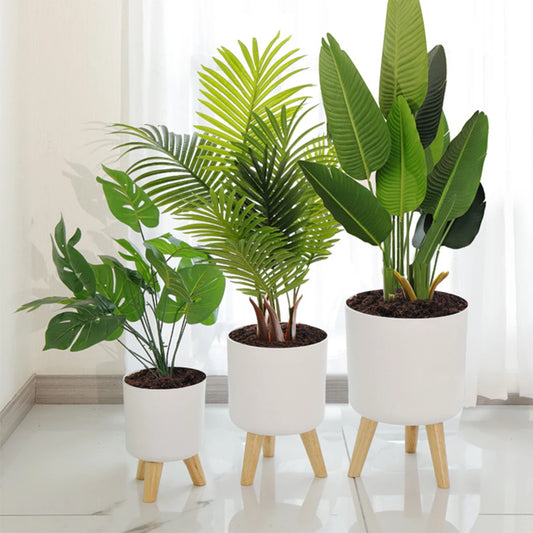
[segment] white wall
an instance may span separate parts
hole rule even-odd
[[[0,280],[3,301],[0,319],[0,409],[4,406],[31,374],[98,374],[123,373],[123,352],[109,343],[78,354],[54,350],[42,352],[45,328],[53,309],[13,315],[13,310],[25,301],[52,294],[69,294],[59,282],[51,258],[50,235],[62,212],[70,234],[79,226],[84,234],[80,249],[92,253],[91,258],[113,251],[112,238],[122,236],[121,229],[110,216],[99,186],[95,181],[101,162],[113,165],[103,125],[121,119],[122,48],[121,43],[122,5],[120,0],[1,0],[0,5],[0,74],[1,78],[0,109],[1,136],[0,149],[0,192],[4,205],[0,212],[0,227],[5,228]]]

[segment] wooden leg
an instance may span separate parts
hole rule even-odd
[[[200,460],[198,454],[184,460],[184,462],[187,468],[192,481],[195,486],[204,486],[206,483],[204,474]]]
[[[151,503],[156,501],[158,493],[159,486],[163,465],[163,463],[153,462],[145,462],[145,471],[144,490],[144,494],[143,501],[146,503]]]
[[[438,488],[449,488],[449,479],[445,443],[444,432],[442,423],[436,423],[438,424],[427,425],[426,428],[432,459],[432,460]]]
[[[377,422],[366,418],[362,417],[360,423],[349,469],[348,474],[349,477],[359,477],[363,468],[365,460],[377,426]]]
[[[263,453],[264,457],[274,457],[275,451],[275,436],[266,436],[264,437],[263,446]]]
[[[136,478],[138,480],[144,480],[145,468],[145,461],[141,460],[138,461],[138,462]]]
[[[418,430],[419,430],[418,426],[405,426],[405,452],[411,454],[417,453],[416,452],[418,436]]]
[[[258,461],[264,437],[261,435],[251,433],[247,433],[241,480],[241,485],[246,486],[252,485],[254,479]]]
[[[323,478],[327,477],[327,473],[316,430],[312,430],[300,435],[316,477]]]

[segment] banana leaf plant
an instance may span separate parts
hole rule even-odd
[[[423,18],[418,0],[388,0],[382,56],[378,105],[352,60],[331,35],[322,41],[319,62],[320,87],[329,130],[341,168],[312,161],[299,162],[305,175],[334,217],[351,234],[379,248],[383,257],[384,299],[393,299],[399,283],[408,299],[431,299],[437,285],[447,276],[447,272],[435,275],[440,247],[460,248],[470,244],[478,232],[485,209],[485,195],[480,181],[487,147],[488,119],[484,113],[477,111],[469,118],[457,136],[451,140],[443,108],[446,80],[446,61],[444,48],[438,44],[428,54]]]
[[[128,170],[156,204],[177,217],[184,224],[179,228],[197,239],[225,274],[250,300],[256,314],[258,337],[267,342],[284,342],[296,337],[296,311],[301,297],[300,290],[313,263],[328,256],[338,225],[305,178],[297,161],[304,159],[331,164],[337,160],[325,135],[317,132],[320,126],[310,121],[308,98],[304,95],[307,85],[292,82],[303,69],[297,49],[287,48],[288,38],[280,40],[279,33],[262,51],[254,38],[251,48],[239,41],[240,54],[222,47],[212,66],[204,66],[199,73],[202,111],[198,114],[203,123],[192,135],[171,133],[165,126],[136,126],[116,124],[112,130],[127,137],[117,148],[123,153],[138,158]],[[281,310],[284,297],[288,304],[284,318]],[[282,317],[288,323],[284,332],[281,325]]]
[[[151,369],[159,376],[172,375],[178,350],[187,324],[213,324],[224,292],[225,282],[224,276],[204,251],[192,247],[168,234],[152,239],[145,239],[143,227],[154,228],[159,224],[159,210],[142,189],[136,186],[128,174],[104,167],[108,179],[99,177],[110,210],[116,218],[141,236],[143,243],[143,251],[127,239],[115,239],[121,249],[120,259],[102,254],[99,264],[91,264],[76,247],[82,236],[78,228],[68,240],[63,218],[57,223],[52,241],[52,254],[59,278],[71,292],[69,296],[48,297],[30,302],[17,309],[31,311],[48,304],[60,304],[63,308],[49,321],[44,349],[56,349],[80,351],[104,341],[117,341],[146,368]],[[123,332],[128,332],[136,339],[138,348],[128,346],[121,339]]]

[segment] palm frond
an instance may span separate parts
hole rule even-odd
[[[139,128],[123,124],[114,124],[111,133],[124,135],[131,139],[119,144],[116,148],[121,151],[121,157],[134,152],[143,151],[142,155],[128,168],[128,173],[135,177],[135,181],[139,183],[157,205],[170,212],[177,213],[190,209],[199,199],[208,199],[210,190],[216,190],[224,180],[222,173],[212,166],[206,164],[205,156],[209,153],[209,142],[200,147],[197,135],[182,135],[171,132],[166,126],[147,125]]]

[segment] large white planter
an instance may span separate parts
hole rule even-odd
[[[455,314],[441,317],[412,319],[379,317],[358,312],[346,306],[347,355],[349,384],[349,400],[352,407],[362,416],[373,421],[405,425],[429,425],[439,423],[456,415],[462,409],[464,393],[467,309]]]
[[[126,436],[126,445],[128,452],[140,460],[161,463],[186,459],[198,454],[202,442],[204,421],[206,380],[205,376],[202,382],[190,386],[176,389],[153,390],[134,387],[123,381]]]
[[[280,435],[301,434],[315,429],[323,421],[325,405],[325,387],[327,344],[327,338],[313,345],[286,348],[256,347],[243,344],[228,338],[228,369],[229,411],[231,419],[241,429],[253,434],[275,436]]]

